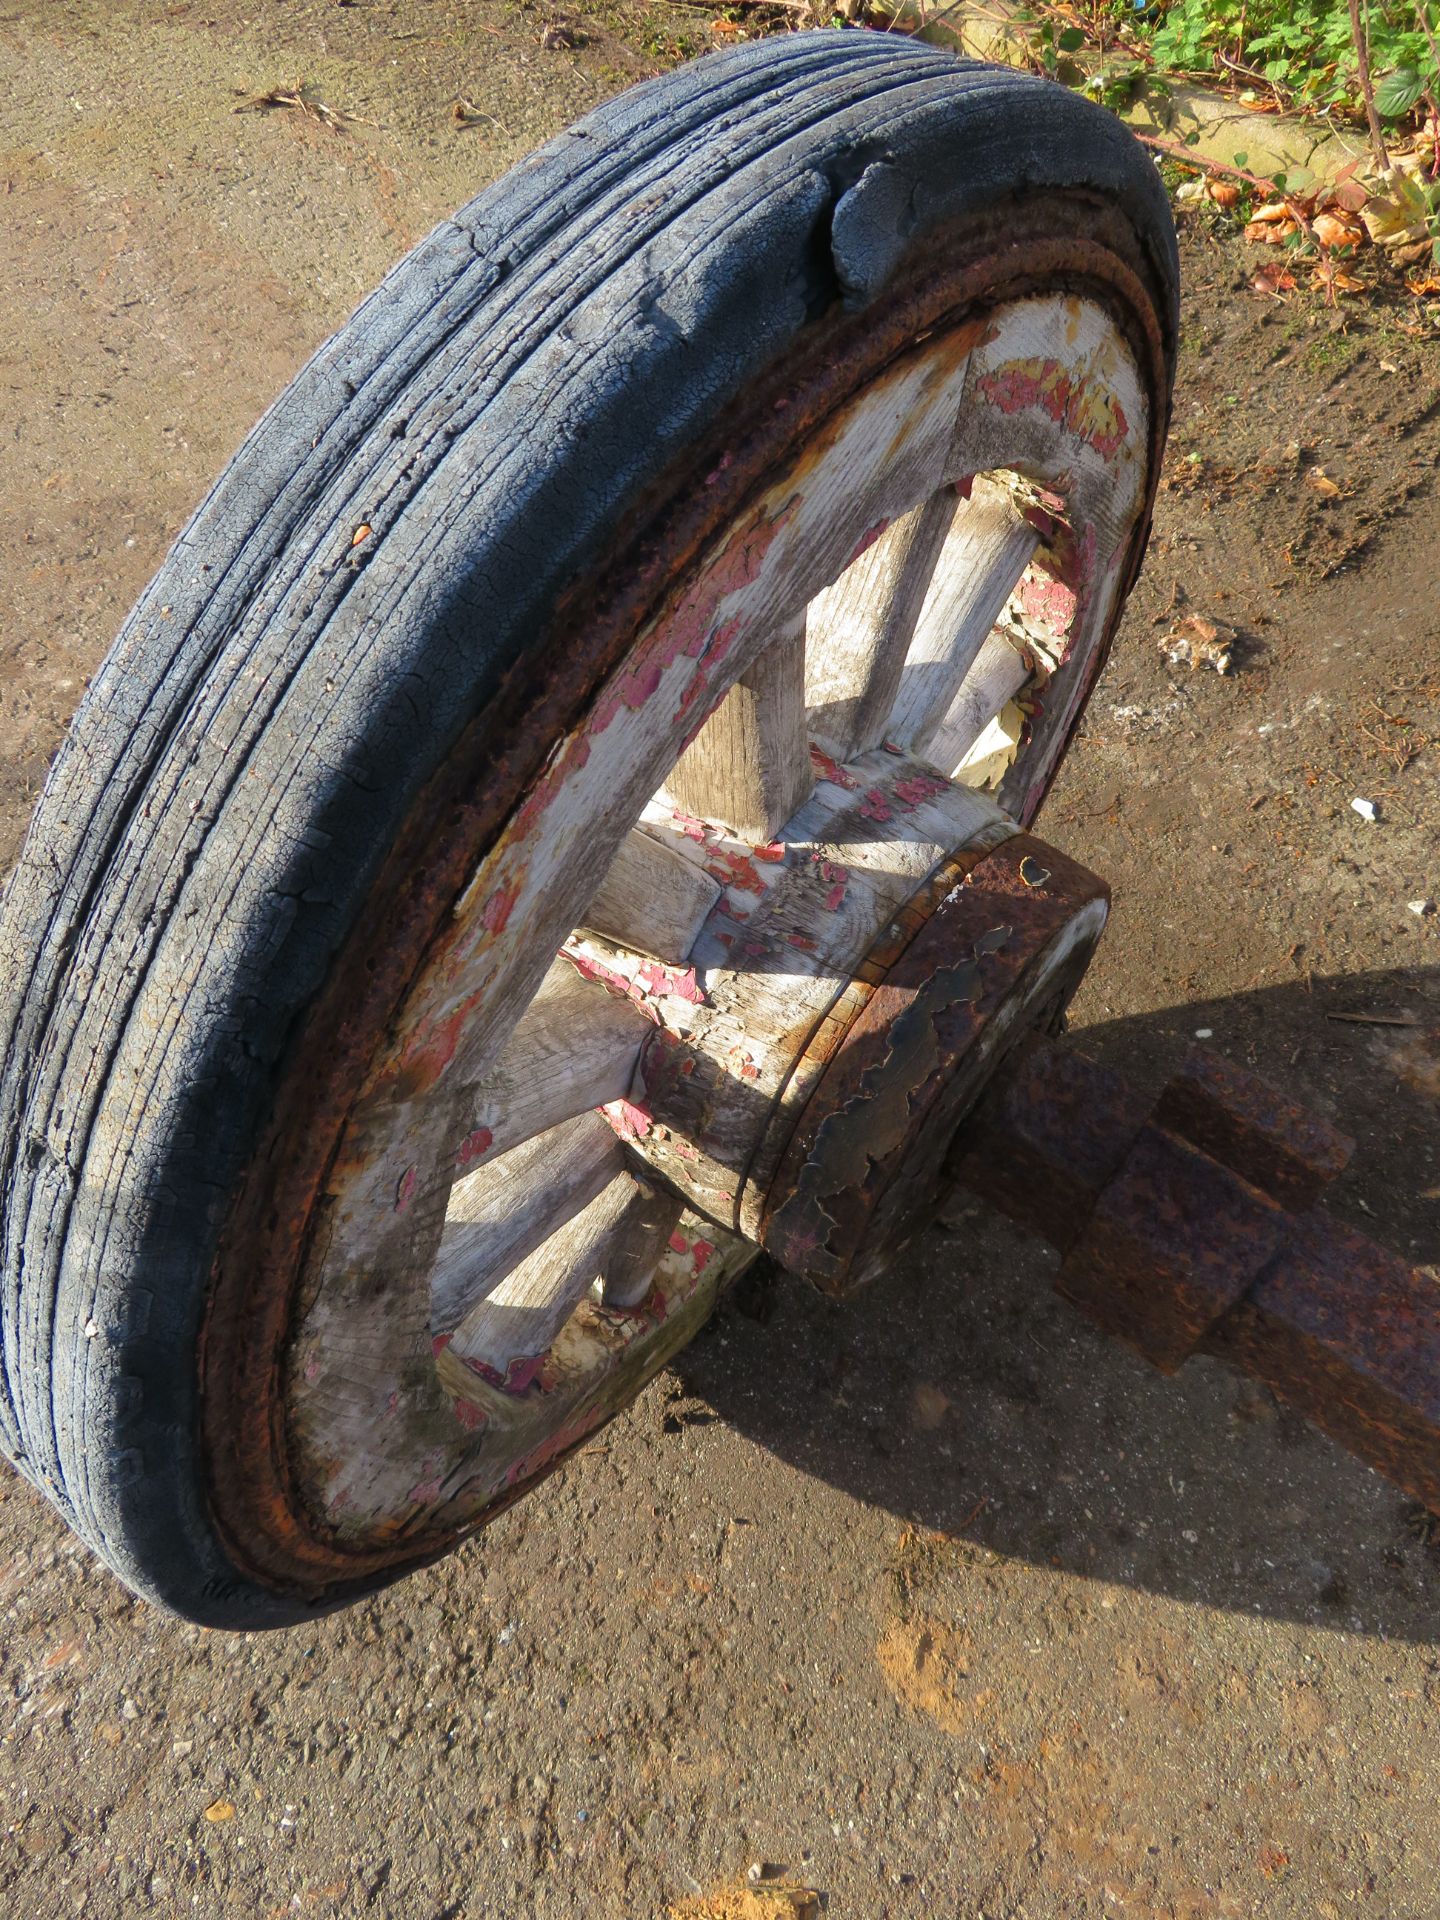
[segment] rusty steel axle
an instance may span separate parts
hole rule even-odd
[[[1440,1288],[1434,1280],[1315,1206],[1321,1192],[1347,1162],[1354,1143],[1259,1080],[1202,1048],[1193,1048],[1152,1109],[1124,1078],[1053,1042],[1034,1036],[1004,1064],[955,1141],[947,1170],[955,1181],[1047,1240],[1063,1254],[1056,1290],[1096,1323],[1168,1374],[1196,1352],[1210,1353],[1263,1382],[1351,1451],[1429,1507],[1440,1511]]]

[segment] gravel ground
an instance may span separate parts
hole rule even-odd
[[[0,1480],[0,1890],[11,1913],[458,1916],[892,1916],[1433,1918],[1440,1833],[1440,1559],[1413,1507],[1259,1390],[1202,1361],[1167,1383],[1103,1342],[1050,1295],[1051,1258],[1007,1224],[963,1208],[868,1293],[840,1308],[787,1283],[753,1289],[566,1472],[450,1562],[311,1632],[231,1638],[184,1627],[130,1600],[18,1480]],[[1337,1118],[1360,1142],[1335,1209],[1421,1262],[1440,1256],[1438,926],[1406,905],[1440,893],[1440,655],[1433,559],[1440,353],[1406,302],[1277,303],[1250,292],[1243,249],[1197,214],[1185,227],[1187,303],[1176,433],[1148,571],[1041,830],[1113,880],[1118,910],[1072,1023],[1083,1049],[1158,1086],[1195,1030]],[[11,4],[0,24],[0,375],[7,391],[0,529],[0,864],[10,860],[49,753],[111,634],[209,476],[303,357],[427,226],[567,119],[706,38],[696,10],[445,4]],[[1236,673],[1170,668],[1156,640],[1187,609],[1240,629]],[[349,120],[342,132],[294,109],[231,113],[244,97],[301,80]],[[1408,1028],[1330,1020],[1354,1010],[1413,1015]]]

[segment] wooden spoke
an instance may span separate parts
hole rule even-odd
[[[461,1178],[452,1189],[440,1248],[431,1276],[431,1332],[452,1331],[508,1270],[534,1253],[556,1228],[574,1217],[624,1170],[623,1149],[614,1131],[598,1113],[583,1113]]]
[[[806,701],[814,734],[840,759],[847,760],[869,750],[885,738],[914,633],[959,502],[952,488],[945,487],[890,526],[854,560],[838,580],[810,603],[807,621]]]
[[[719,897],[720,887],[664,838],[636,829],[628,835],[583,917],[582,930],[675,967],[683,963],[699,928]]]
[[[654,1026],[634,1004],[579,973],[570,962],[557,958],[492,1069],[480,1084],[470,1115],[471,1124],[460,1154],[461,1167],[500,1155],[560,1123],[627,1094],[642,1042]]]
[[[632,1183],[635,1189],[625,1219],[615,1232],[600,1279],[602,1305],[611,1310],[632,1310],[640,1306],[650,1293],[656,1266],[678,1226],[685,1209],[682,1199],[665,1186],[635,1177]]]
[[[1033,666],[1022,651],[1001,633],[993,632],[984,643],[969,675],[935,734],[930,755],[932,762],[958,779],[963,779],[962,766],[990,725],[1032,676]]]
[[[644,1212],[648,1224],[645,1245],[653,1247],[647,1278],[664,1243],[654,1232],[656,1191],[622,1172],[570,1220],[560,1225],[531,1255],[514,1266],[499,1284],[465,1316],[449,1343],[451,1354],[482,1377],[520,1393],[533,1381],[560,1328],[598,1280],[603,1282],[617,1249],[635,1246],[637,1217]],[[637,1281],[634,1259],[626,1258],[617,1284],[633,1294]]]
[[[679,808],[693,815],[725,824],[744,838],[765,843],[804,801],[813,785],[806,727],[805,615],[801,614],[775,638],[731,691],[668,776],[664,788]]]
[[[1037,547],[1039,535],[1018,513],[1010,492],[996,483],[978,480],[970,500],[961,505],[946,540],[916,628],[885,738],[925,758],[931,758],[930,748],[985,641]]]

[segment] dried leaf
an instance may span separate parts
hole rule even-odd
[[[1366,290],[1366,282],[1331,261],[1327,260],[1319,263],[1316,268],[1315,277],[1318,284],[1337,290],[1349,292],[1361,292]]]
[[[1207,667],[1222,675],[1231,671],[1236,633],[1234,628],[1195,612],[1183,617],[1158,645],[1170,665],[1185,665],[1191,668]]]
[[[1366,238],[1364,224],[1353,215],[1342,212],[1321,212],[1316,214],[1311,224],[1316,240],[1327,249],[1358,246]]]
[[[1293,217],[1288,216],[1283,220],[1263,222],[1252,220],[1245,227],[1244,236],[1247,241],[1271,244],[1283,244],[1291,235],[1300,231]]]
[[[1339,497],[1342,492],[1341,486],[1327,474],[1322,466],[1317,466],[1308,470],[1305,477],[1307,485],[1324,499]]]
[[[1241,196],[1241,189],[1237,184],[1224,180],[1212,179],[1207,184],[1206,190],[1209,198],[1218,206],[1228,209],[1238,204]]]
[[[1293,215],[1287,203],[1281,200],[1267,202],[1256,208],[1251,219],[1251,225],[1259,225],[1288,222],[1294,224]]]
[[[235,1817],[236,1809],[233,1803],[222,1798],[211,1802],[204,1810],[204,1817],[207,1822],[214,1824],[226,1822]]]
[[[1252,288],[1257,292],[1279,297],[1286,292],[1293,291],[1297,284],[1295,276],[1279,262],[1265,262],[1257,269],[1251,281]]]
[[[1379,246],[1394,247],[1426,239],[1429,232],[1430,207],[1421,181],[1396,166],[1377,176],[1374,189],[1360,216],[1371,240]]]

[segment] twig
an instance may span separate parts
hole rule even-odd
[[[1328,1021],[1405,1028],[1418,1027],[1421,1023],[1418,1015],[1407,1012],[1393,1014],[1358,1012],[1327,1012],[1326,1017]]]
[[[1368,35],[1361,21],[1360,0],[1348,0],[1352,41],[1356,55],[1358,76],[1371,137],[1373,154],[1378,168],[1385,171],[1389,163],[1375,101],[1369,61]]]
[[[1199,156],[1182,144],[1144,133],[1135,133],[1134,137],[1143,144],[1178,159],[1198,171],[1218,174],[1243,181],[1269,193],[1275,193],[1306,237],[1318,247],[1313,227],[1294,197],[1277,188],[1274,181],[1244,169]]]
[[[1415,9],[1419,25],[1427,43],[1436,71],[1437,79],[1440,79],[1440,45],[1437,41],[1436,33],[1430,21],[1427,0],[1415,0]]]

